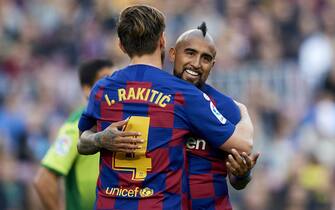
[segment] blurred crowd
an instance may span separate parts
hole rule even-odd
[[[253,180],[244,191],[230,191],[235,210],[335,210],[335,64],[335,0],[327,0],[147,0],[143,1],[127,0],[0,0],[0,210],[41,209],[40,204],[32,187],[32,180],[39,162],[54,139],[58,128],[72,110],[82,102],[76,71],[79,63],[90,58],[110,58],[119,66],[125,65],[128,60],[118,48],[116,32],[116,20],[121,9],[130,4],[139,3],[146,3],[156,7],[163,11],[167,19],[166,35],[168,39],[167,47],[172,46],[177,36],[186,30],[195,28],[206,20],[210,32],[214,37],[218,51],[214,69],[208,81],[222,91],[246,104],[252,117],[256,133],[255,140],[255,151],[261,151],[261,156],[253,174]],[[172,67],[167,58],[164,65],[170,72]]]

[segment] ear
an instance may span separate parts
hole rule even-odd
[[[163,32],[160,37],[159,42],[160,48],[165,48],[166,42],[165,32]]]
[[[175,60],[176,52],[175,48],[170,48],[169,53],[169,59],[171,63],[172,61],[172,64]]]
[[[127,54],[127,53],[121,42],[119,38],[118,39],[118,43],[119,47],[122,51],[123,53]]]
[[[91,91],[91,87],[88,85],[83,85],[82,88],[85,98],[86,99],[90,98],[89,97],[90,91]]]
[[[216,60],[214,59],[212,64],[212,68],[213,68],[216,62]]]

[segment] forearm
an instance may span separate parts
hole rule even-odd
[[[236,127],[233,134],[232,135],[225,143],[220,146],[220,149],[229,153],[230,153],[232,149],[236,149],[239,153],[246,152],[244,153],[249,154],[252,152],[253,144],[253,140],[252,135],[253,135],[249,128],[245,128],[247,127],[242,123],[244,122],[240,122]]]
[[[251,180],[251,178],[252,178],[250,173],[248,173],[248,174],[242,177],[238,177],[233,175],[234,174],[229,174],[229,180],[231,185],[234,189],[239,190],[244,189]]]
[[[60,190],[58,180],[59,178],[54,174],[47,169],[45,168],[40,168],[35,178],[34,182],[34,186],[41,200],[44,207],[44,209],[53,210],[59,210],[61,209],[60,200]]]
[[[94,154],[100,151],[100,148],[97,143],[96,138],[97,140],[97,135],[100,135],[100,132],[96,133],[90,130],[87,130],[82,133],[81,133],[77,146],[78,152],[83,155],[89,155]]]
[[[236,138],[238,140],[239,144],[232,148],[236,148],[240,153],[244,152],[248,154],[249,154],[252,152],[253,144],[253,128],[251,122],[243,121],[242,121],[235,127],[234,138]]]
[[[254,131],[252,122],[245,106],[244,105],[240,105],[241,116],[241,120],[240,121],[236,126],[232,136],[219,148],[225,151],[229,152],[234,148],[240,153],[244,152],[248,154],[252,153],[253,141],[253,137]]]
[[[252,153],[253,142],[254,130],[252,122],[247,109],[245,105],[238,103],[237,104],[240,109],[241,119],[239,123],[237,124],[235,129],[234,136],[237,139],[235,149],[237,149],[237,151],[241,153],[244,152],[248,154]]]

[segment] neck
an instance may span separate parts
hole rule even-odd
[[[153,54],[147,54],[140,56],[132,56],[130,64],[132,65],[139,64],[143,64],[152,66],[156,67],[160,69],[162,69],[163,65],[162,66],[161,56],[161,52],[160,50],[156,50]]]

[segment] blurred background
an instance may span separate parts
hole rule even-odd
[[[118,48],[115,27],[118,14],[125,6],[135,3],[147,3],[160,9],[165,13],[167,20],[166,34],[168,39],[168,47],[172,46],[177,36],[186,30],[195,28],[206,20],[210,32],[216,41],[217,51],[217,62],[208,82],[225,93],[246,104],[252,117],[256,131],[255,150],[262,153],[253,174],[253,180],[244,191],[229,189],[235,210],[335,210],[335,89],[335,0],[329,0],[150,0],[144,1],[116,0],[0,0],[0,210],[40,209],[40,202],[32,188],[32,178],[41,159],[52,142],[59,127],[69,114],[82,100],[77,77],[77,68],[79,63],[89,58],[110,58],[119,66],[125,65],[128,61]],[[166,58],[165,67],[171,71],[171,65]]]

